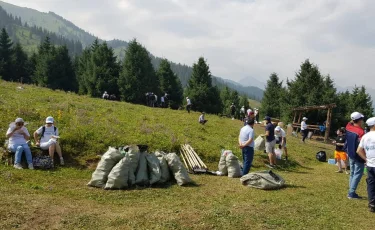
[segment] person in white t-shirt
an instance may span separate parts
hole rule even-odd
[[[359,145],[357,152],[359,156],[367,162],[367,185],[368,197],[369,205],[368,205],[371,212],[375,212],[375,117],[372,117],[366,121],[367,125],[369,126],[370,132],[366,133],[362,138]]]
[[[301,131],[303,135],[303,139],[302,140],[305,144],[305,139],[307,138],[308,134],[308,127],[306,121],[309,119],[305,117],[303,117],[301,124]]]
[[[191,99],[190,101],[189,97],[186,97],[187,104],[186,108],[188,112],[189,113],[190,113],[191,107],[192,103],[191,105]]]
[[[288,156],[286,140],[286,132],[282,129],[280,125],[276,127],[275,130],[276,143],[279,144],[279,148],[284,150],[285,155],[285,160],[288,160]]]
[[[46,120],[46,124],[34,132],[34,138],[38,147],[39,145],[41,149],[45,150],[49,150],[49,154],[53,162],[54,158],[54,154],[56,151],[60,158],[60,165],[64,165],[64,160],[62,154],[61,148],[58,141],[58,134],[59,136],[58,128],[54,126],[54,121],[53,117],[47,117]]]
[[[23,169],[21,164],[21,160],[22,154],[24,151],[27,161],[29,170],[30,169],[34,169],[32,159],[32,154],[29,146],[26,142],[30,139],[30,135],[27,129],[24,125],[24,120],[21,118],[17,118],[14,123],[11,123],[8,130],[7,129],[6,137],[9,138],[8,147],[10,151],[15,153],[15,157],[14,168],[19,169]]]

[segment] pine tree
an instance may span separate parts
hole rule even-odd
[[[126,101],[134,103],[143,104],[145,103],[145,93],[150,92],[154,92],[157,96],[160,92],[160,83],[152,64],[151,59],[147,50],[140,44],[134,39],[129,44],[126,53],[119,79],[118,83],[120,91],[121,98]]]
[[[1,31],[0,38],[0,77],[4,80],[10,81],[15,80],[12,74],[12,48],[13,44],[5,28],[4,27]]]
[[[268,79],[262,102],[262,111],[264,114],[268,116],[280,118],[281,117],[282,97],[282,82],[279,81],[279,77],[276,73],[272,73],[269,80]]]
[[[29,71],[29,65],[30,65],[27,54],[25,52],[19,42],[13,48],[13,59],[12,57],[13,63],[13,67],[12,71],[13,71],[14,80],[19,81],[23,83],[31,83],[31,79],[30,77],[31,73]]]
[[[51,64],[50,72],[50,76],[48,84],[50,88],[55,89],[59,89],[67,91],[73,91],[73,92],[77,91],[78,86],[74,69],[72,61],[69,55],[68,49],[65,45],[57,48]]]
[[[219,89],[216,87],[212,87],[212,77],[210,72],[209,67],[202,56],[198,61],[198,62],[193,65],[193,71],[187,87],[186,94],[190,98],[192,102],[192,106],[193,110],[198,111],[205,111],[209,113],[214,113],[216,114],[221,112],[223,107],[220,95]]]
[[[162,95],[166,93],[170,96],[168,96],[169,106],[173,109],[177,109],[182,105],[183,97],[183,89],[181,83],[178,78],[176,74],[171,70],[171,66],[169,61],[166,59],[162,59],[160,63],[159,68],[156,74],[157,74],[158,78],[160,81],[160,87]]]

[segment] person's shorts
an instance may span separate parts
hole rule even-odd
[[[265,146],[266,152],[267,153],[274,153],[275,151],[276,140],[271,141],[273,142],[267,142],[267,140]]]
[[[348,158],[346,152],[342,151],[335,151],[334,154],[334,158],[338,160],[341,160],[346,161]]]
[[[57,143],[57,141],[52,139],[51,139],[47,142],[40,143],[40,148],[43,150],[48,150],[50,146],[56,143]]]

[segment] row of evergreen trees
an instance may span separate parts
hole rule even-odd
[[[332,123],[332,133],[338,128],[345,125],[348,121],[352,112],[357,111],[362,113],[367,117],[371,117],[373,114],[372,101],[364,86],[360,87],[355,86],[352,92],[338,92],[334,85],[334,82],[330,76],[323,76],[320,72],[318,66],[307,60],[301,64],[300,69],[296,74],[294,80],[287,80],[286,86],[283,86],[283,82],[279,80],[277,73],[272,73],[268,81],[262,102],[262,113],[273,117],[280,118],[286,121],[291,121],[293,114],[292,108],[306,106],[312,106],[330,104],[334,103],[338,106],[333,110]],[[309,124],[322,124],[326,119],[326,115],[327,111],[310,111],[303,115],[309,117]]]
[[[83,50],[82,55],[71,58],[68,48],[64,45],[54,46],[48,36],[40,45],[37,52],[28,57],[20,44],[13,44],[5,29],[2,29],[0,36],[0,75],[4,80],[35,84],[44,87],[76,92],[94,97],[101,97],[104,91],[117,96],[122,100],[133,103],[140,104],[145,104],[145,95],[148,91],[160,96],[167,93],[169,97],[169,104],[172,109],[179,109],[185,101],[184,95],[190,97],[193,104],[193,110],[217,114],[221,113],[228,114],[231,103],[235,103],[238,108],[242,106],[249,107],[247,96],[240,97],[236,91],[232,91],[227,87],[221,91],[212,84],[212,76],[206,61],[202,57],[194,64],[192,73],[185,91],[177,75],[172,71],[170,62],[165,59],[161,60],[159,67],[156,71],[152,64],[151,58],[147,49],[135,40],[130,41],[123,62],[118,61],[112,48],[108,46],[106,42],[101,43],[96,39],[91,46]],[[240,105],[240,98],[243,103]]]

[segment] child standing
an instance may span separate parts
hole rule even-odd
[[[345,162],[347,161],[347,155],[345,151],[344,150],[344,145],[346,140],[345,133],[345,128],[339,128],[341,129],[337,130],[337,135],[338,135],[335,142],[334,142],[336,145],[336,149],[334,155],[336,161],[338,166],[338,171],[335,172],[339,173],[343,173],[343,168],[346,174],[350,174],[347,171],[347,167]],[[343,161],[343,166],[341,164]]]

